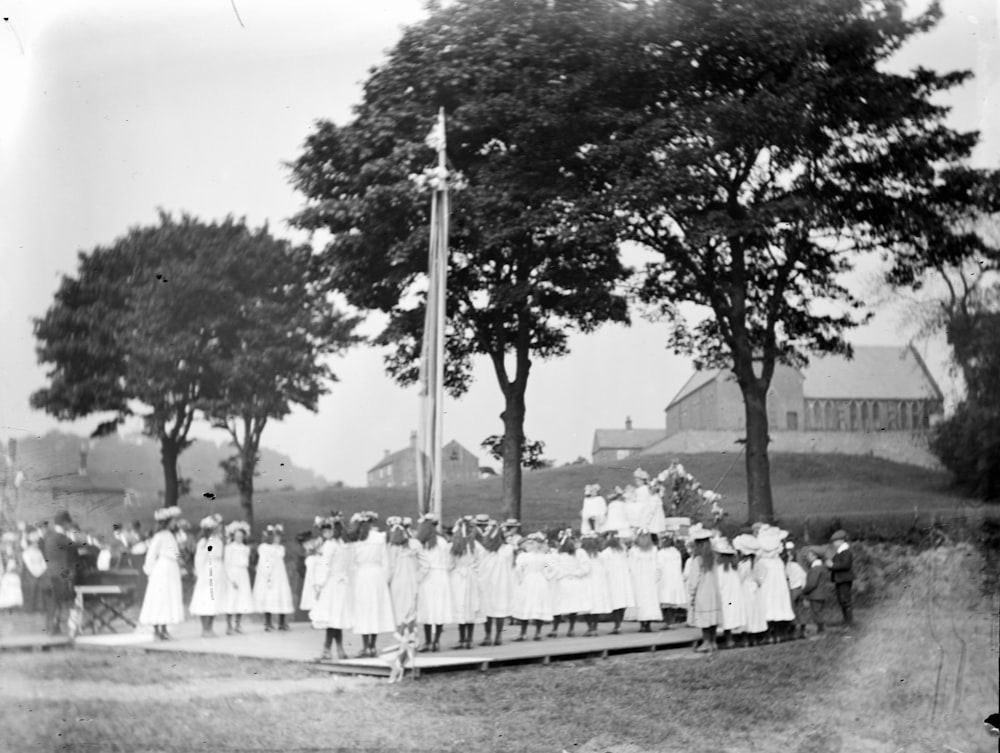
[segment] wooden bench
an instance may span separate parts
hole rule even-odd
[[[126,625],[133,629],[137,625],[126,612],[133,599],[134,586],[130,585],[84,585],[75,587],[77,608],[81,617],[78,629],[81,632],[89,628],[95,635],[101,628],[116,633],[116,623],[125,623],[117,626],[122,629]]]

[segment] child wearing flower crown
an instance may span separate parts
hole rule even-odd
[[[278,631],[289,631],[287,616],[294,611],[293,599],[285,562],[285,548],[282,543],[283,527],[280,523],[265,527],[264,540],[257,548],[258,558],[255,581],[253,587],[253,597],[254,611],[263,613],[265,618],[265,632],[271,632],[274,628],[271,615],[277,614],[279,619]]]
[[[196,580],[189,608],[191,614],[200,617],[202,625],[202,637],[214,637],[213,624],[216,615],[224,612],[225,595],[228,582],[223,562],[224,558],[223,543],[221,532],[222,516],[217,513],[203,518],[199,525],[200,535],[195,551],[194,570]]]
[[[606,575],[611,606],[611,612],[614,624],[611,634],[619,634],[626,609],[636,606],[626,550],[619,537],[617,531],[612,530],[605,533],[605,543],[600,554]]]
[[[662,615],[660,606],[658,582],[657,551],[653,543],[652,535],[646,528],[637,528],[634,545],[628,550],[627,559],[635,602],[635,617],[640,623],[640,632],[651,633],[651,621],[660,619]]]
[[[420,546],[410,533],[400,516],[390,516],[386,521],[388,529],[389,578],[390,592],[398,633],[404,633],[407,627],[415,625],[417,618],[417,604],[419,573],[418,555]]]
[[[476,534],[471,518],[462,518],[454,525],[450,550],[451,556],[449,572],[449,579],[452,597],[453,618],[458,625],[460,638],[457,649],[471,649],[474,625],[485,621],[480,602],[480,589],[477,574],[478,565],[482,555],[482,547],[476,539]]]
[[[666,531],[658,537],[657,565],[658,573],[658,596],[665,630],[682,621],[687,606],[687,596],[683,574],[682,557],[674,538],[675,531]]]
[[[453,621],[452,595],[448,572],[450,564],[449,542],[439,533],[437,517],[430,512],[421,517],[418,525],[417,538],[421,545],[418,558],[420,570],[417,606],[417,619],[423,625],[424,643],[417,651],[440,651],[440,639],[444,625]]]
[[[511,615],[514,595],[514,547],[505,537],[503,529],[497,521],[491,520],[483,534],[482,541],[483,552],[479,573],[482,611],[486,618],[484,639],[480,645],[502,645],[501,637],[505,620]]]
[[[245,543],[251,528],[245,521],[234,521],[226,526],[225,531],[228,541],[224,552],[223,563],[228,585],[225,597],[224,610],[226,614],[227,625],[226,634],[242,633],[241,622],[243,615],[253,612],[253,602],[249,569],[250,559],[250,547]]]
[[[578,614],[588,615],[592,612],[591,586],[592,568],[589,556],[583,551],[578,549],[572,535],[572,531],[567,529],[560,534],[554,568],[556,588],[555,593],[553,626],[549,637],[557,637],[559,626],[563,619],[568,621],[567,637],[573,637]]]
[[[157,509],[153,514],[158,529],[150,540],[143,564],[143,568],[148,580],[138,621],[141,625],[153,625],[155,637],[159,640],[169,640],[168,627],[184,622],[184,613],[181,568],[182,553],[176,536],[181,512],[178,506]]]
[[[338,658],[347,659],[343,644],[343,630],[352,628],[352,592],[350,576],[353,556],[340,513],[320,520],[318,526],[322,544],[320,551],[320,563],[316,566],[313,587],[316,601],[308,616],[313,628],[325,631],[323,651],[318,661],[330,661],[332,647],[335,641]]]
[[[544,533],[536,532],[526,537],[523,553],[517,556],[515,569],[521,588],[520,597],[513,616],[521,622],[521,632],[516,641],[524,641],[529,622],[535,626],[534,640],[540,641],[542,624],[553,620],[553,608],[549,581],[554,576],[546,550],[546,539]]]

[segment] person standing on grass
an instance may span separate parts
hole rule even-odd
[[[581,511],[581,534],[603,531],[607,517],[607,503],[600,493],[600,484],[591,484],[584,487],[584,499]]]
[[[684,580],[681,554],[675,543],[674,534],[677,530],[664,532],[658,539],[657,563],[658,575],[658,597],[660,604],[661,614],[664,624],[663,629],[667,629],[680,621],[679,616],[686,610],[687,594]]]
[[[540,641],[542,625],[553,620],[552,592],[550,582],[554,575],[549,557],[546,551],[546,536],[539,531],[529,535],[525,541],[524,552],[517,557],[515,569],[522,588],[517,610],[513,616],[521,622],[521,632],[516,641],[525,641],[528,624],[533,624],[535,628],[534,640]]]
[[[719,590],[721,606],[721,616],[718,629],[723,631],[723,648],[732,648],[734,644],[734,634],[744,631],[747,621],[746,607],[741,580],[737,568],[736,551],[726,537],[718,536],[711,540],[712,548],[715,559],[715,575]]]
[[[439,522],[436,516],[428,512],[421,517],[418,524],[417,539],[421,546],[418,558],[420,569],[420,579],[417,604],[417,620],[423,625],[424,643],[417,651],[423,652],[440,650],[440,638],[444,625],[453,621],[453,612],[451,590],[448,573],[450,562],[449,542],[439,533]]]
[[[764,605],[760,590],[761,581],[758,576],[762,575],[756,565],[756,557],[760,550],[759,541],[751,534],[740,534],[734,538],[732,544],[740,556],[737,566],[737,572],[743,593],[746,621],[743,632],[745,638],[737,638],[738,641],[747,645],[756,645],[762,642],[766,636],[768,627],[765,614]]]
[[[308,616],[314,629],[325,630],[323,649],[319,661],[331,661],[331,650],[335,641],[339,660],[348,658],[343,646],[343,631],[352,628],[352,597],[351,570],[353,558],[351,546],[348,542],[340,513],[335,513],[331,516],[320,520],[318,526],[322,542],[319,562],[313,584],[315,602]]]
[[[825,605],[830,596],[831,584],[830,573],[822,559],[812,549],[807,549],[805,555],[808,567],[805,583],[802,593],[803,611],[801,622],[803,626],[803,636],[806,621],[810,618],[817,628],[817,634],[821,634],[825,631],[824,618]]]
[[[390,583],[390,593],[398,632],[403,634],[408,627],[414,627],[417,619],[417,603],[419,584],[419,566],[418,559],[420,546],[404,525],[402,517],[392,516],[386,519],[388,530],[388,548]]]
[[[245,543],[251,529],[246,521],[233,521],[224,528],[228,540],[223,557],[223,567],[227,583],[224,600],[224,610],[227,622],[226,635],[242,634],[241,623],[243,615],[253,612],[252,590],[249,570],[250,556],[250,547]]]
[[[807,577],[805,571],[797,560],[795,545],[791,542],[786,542],[784,554],[786,573],[795,621],[792,626],[792,637],[799,639],[805,638],[806,619],[803,613],[803,601],[802,596]]]
[[[853,626],[853,609],[852,588],[854,576],[853,571],[853,555],[847,540],[847,533],[843,530],[838,530],[831,536],[831,542],[834,552],[828,563],[835,590],[837,601],[842,611],[844,625],[848,627]]]
[[[478,571],[482,548],[478,542],[475,528],[471,517],[463,517],[457,521],[453,527],[450,550],[449,579],[452,601],[452,615],[459,628],[459,643],[455,648],[462,649],[471,649],[474,625],[486,620],[481,610]]]
[[[711,542],[712,532],[697,524],[692,526],[689,534],[694,542],[687,583],[688,589],[692,626],[702,630],[702,638],[694,650],[700,653],[717,651],[716,634],[722,618],[721,609],[721,600],[714,567],[715,560]]]
[[[213,624],[216,615],[224,612],[227,577],[225,573],[223,543],[221,532],[222,516],[217,513],[200,520],[199,527],[201,534],[196,547],[194,566],[196,581],[189,609],[191,614],[199,617],[201,621],[203,638],[214,637]]]
[[[178,522],[181,512],[178,506],[157,509],[153,515],[158,530],[149,541],[142,568],[148,579],[139,619],[140,624],[153,626],[156,639],[167,640],[171,638],[167,630],[168,626],[178,625],[184,621],[183,590],[181,576],[181,565],[182,555],[176,536]]]
[[[353,583],[352,598],[352,612],[353,630],[362,636],[364,647],[360,657],[373,658],[377,656],[376,644],[378,633],[392,633],[396,627],[389,587],[389,559],[386,534],[377,527],[378,515],[370,510],[352,516],[352,530],[349,535],[353,541],[352,576]]]
[[[79,566],[78,550],[68,534],[73,524],[68,512],[64,510],[57,513],[42,540],[41,549],[47,566],[42,581],[42,585],[46,606],[46,630],[51,635],[61,634],[64,617],[66,611],[75,598],[75,587]]]
[[[497,521],[490,521],[482,537],[483,555],[479,570],[479,579],[483,613],[486,618],[484,639],[479,645],[501,645],[501,638],[504,622],[511,616],[514,593],[514,546],[506,540],[503,530]]]
[[[755,565],[760,571],[761,592],[765,615],[768,625],[770,643],[776,643],[786,638],[785,627],[794,621],[795,616],[783,560],[781,556],[784,549],[784,540],[787,536],[787,532],[772,526],[761,527],[757,537],[760,547],[760,554]]]
[[[287,617],[294,612],[292,593],[285,562],[286,549],[282,543],[283,527],[280,523],[265,527],[264,540],[258,547],[258,558],[253,593],[254,611],[265,614],[265,631],[270,632],[274,630],[272,615],[277,614],[280,622],[276,628],[280,631],[289,631]]]
[[[619,634],[626,610],[635,606],[635,598],[626,550],[616,531],[612,530],[605,535],[605,543],[600,554],[606,575],[611,606],[611,613],[614,624],[611,634]]]
[[[640,624],[639,632],[647,633],[651,631],[651,622],[662,617],[659,596],[657,553],[650,531],[644,527],[639,527],[636,531],[634,545],[627,551],[627,559],[636,609],[636,618]]]

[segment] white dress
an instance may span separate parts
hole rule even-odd
[[[627,538],[633,533],[626,512],[626,504],[623,500],[619,498],[608,503],[604,531],[615,531],[620,538]]]
[[[761,554],[758,558],[757,564],[761,572],[761,597],[764,607],[765,618],[768,622],[777,621],[791,621],[795,618],[786,576],[784,563],[777,554],[771,555]]]
[[[17,570],[17,557],[12,555],[9,559],[4,558],[0,567],[0,609],[23,607],[23,594],[20,576]]]
[[[485,618],[480,601],[480,589],[478,577],[478,563],[483,551],[481,545],[474,541],[472,545],[472,551],[459,556],[451,555],[449,577],[452,599],[452,618],[457,624],[483,623]]]
[[[320,552],[320,561],[317,566],[313,587],[314,592],[318,589],[314,605],[308,615],[314,629],[350,629],[352,625],[352,606],[351,569],[353,560],[352,545],[337,539],[329,539],[324,542]]]
[[[755,568],[753,560],[747,558],[740,561],[737,568],[744,596],[744,606],[746,614],[745,632],[753,634],[766,632],[768,628],[763,602],[760,596],[759,569]]]
[[[675,608],[685,608],[688,602],[688,597],[683,574],[681,553],[673,546],[666,546],[657,551],[657,561],[659,573],[658,588],[659,599],[661,606]]]
[[[280,544],[261,543],[258,547],[258,561],[253,589],[253,597],[254,611],[262,613],[281,614],[290,614],[294,612],[292,594],[285,564],[285,547]]]
[[[180,549],[175,535],[170,530],[160,530],[150,539],[143,566],[144,571],[148,578],[145,594],[138,621],[144,625],[175,625],[184,621],[184,615],[180,563]]]
[[[641,621],[661,620],[662,612],[660,606],[657,573],[657,552],[656,548],[642,549],[634,545],[628,552],[628,562],[635,601],[635,610],[634,619]]]
[[[514,549],[510,544],[504,543],[495,552],[484,551],[480,562],[479,575],[482,613],[487,617],[498,618],[509,617],[512,613],[515,577],[514,568]]]
[[[521,586],[521,591],[514,617],[521,620],[537,620],[548,623],[553,617],[552,593],[550,583],[553,574],[549,555],[539,552],[524,552],[517,557],[515,569]]]
[[[427,625],[441,625],[454,622],[450,585],[448,571],[450,564],[449,544],[443,537],[438,536],[435,547],[429,549],[422,547],[419,552],[420,578],[417,607],[418,622]]]
[[[398,624],[403,625],[413,622],[417,619],[417,604],[419,584],[419,558],[420,543],[413,538],[409,538],[404,545],[389,545],[390,591],[394,614]]]
[[[316,598],[316,591],[315,587],[316,579],[316,569],[322,559],[318,551],[317,551],[307,555],[304,560],[305,572],[303,578],[302,587],[299,604],[299,609],[307,612],[311,610],[315,604]]]
[[[225,613],[225,603],[228,581],[224,565],[223,540],[215,535],[199,539],[196,547],[194,569],[196,580],[189,608],[190,614],[198,616],[212,616]]]
[[[602,560],[607,579],[611,609],[626,609],[635,606],[635,598],[626,554],[624,550],[616,550],[609,547],[602,550],[599,555]]]
[[[581,525],[580,529],[581,533],[599,532],[604,530],[607,516],[607,504],[603,496],[596,496],[585,497],[581,511]],[[594,525],[592,526],[589,519],[594,518]]]
[[[367,634],[392,633],[396,627],[388,581],[389,577],[389,561],[385,531],[371,530],[364,541],[357,541],[352,544],[353,552],[353,566],[352,570],[353,590],[352,613],[353,631],[358,634]]]
[[[231,542],[224,548],[224,567],[228,582],[225,597],[224,610],[225,614],[247,614],[253,612],[253,604],[251,582],[249,571],[250,549],[245,543]]]
[[[722,564],[716,563],[714,567],[721,603],[721,619],[718,625],[719,629],[737,632],[744,632],[747,621],[747,616],[742,584],[737,567],[725,568]]]
[[[693,627],[704,628],[716,627],[720,624],[722,617],[722,606],[718,582],[714,567],[707,569],[703,568],[700,556],[692,556],[689,560],[690,567],[687,574],[687,583],[691,600],[691,605],[689,622]]]
[[[591,574],[587,581],[591,591],[590,602],[591,606],[590,613],[596,615],[608,614],[612,611],[611,600],[605,562],[598,554],[594,556],[588,556],[591,569]]]
[[[562,553],[557,554],[555,569],[555,580],[557,584],[554,614],[561,615],[590,613],[592,609],[592,589],[590,583],[593,572],[589,556],[581,548],[572,554]]]

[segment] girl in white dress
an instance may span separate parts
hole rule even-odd
[[[626,610],[636,605],[625,547],[615,531],[609,531],[605,538],[605,544],[600,554],[606,575],[611,606],[611,612],[614,624],[611,634],[619,634]]]
[[[479,572],[482,611],[486,619],[486,637],[480,645],[501,645],[501,636],[505,620],[511,616],[514,593],[514,546],[505,539],[504,532],[496,521],[491,521],[483,535],[483,551]]]
[[[246,521],[233,521],[225,527],[228,540],[224,553],[224,568],[228,583],[225,598],[225,610],[227,621],[226,635],[242,633],[241,622],[243,615],[254,612],[249,568],[250,560],[250,547],[245,543],[251,529]]]
[[[711,532],[700,527],[692,526],[691,534],[694,540],[694,546],[688,576],[688,587],[691,606],[690,612],[693,626],[702,629],[702,638],[695,652],[713,652],[717,649],[716,638],[717,629],[721,619],[721,600],[714,568],[715,558],[710,540]]]
[[[23,591],[20,574],[21,566],[21,559],[18,533],[12,532],[4,532],[0,544],[0,609],[14,609],[24,605]]]
[[[178,506],[157,509],[153,514],[157,525],[157,531],[149,541],[143,566],[148,581],[139,618],[140,624],[153,626],[155,637],[160,640],[171,639],[166,627],[182,623],[184,619],[184,612],[180,565],[181,553],[176,536],[177,520],[181,513]]]
[[[304,555],[304,572],[299,603],[299,609],[308,613],[315,606],[316,592],[315,585],[317,568],[321,560],[320,552],[323,542],[323,537],[316,535],[302,542],[302,548]],[[317,521],[316,526],[320,525]]]
[[[476,538],[472,519],[462,518],[453,527],[452,540],[450,550],[451,556],[449,572],[449,580],[452,597],[453,619],[458,625],[460,640],[457,649],[472,649],[472,643],[474,624],[483,622],[485,618],[481,611],[479,582],[477,570],[482,549]]]
[[[665,629],[677,624],[681,619],[680,615],[684,613],[687,603],[687,592],[683,575],[681,551],[676,547],[673,534],[668,532],[661,535],[658,541],[660,547],[657,552],[658,582],[658,595]]]
[[[448,541],[438,532],[438,519],[432,514],[425,514],[419,521],[417,538],[421,545],[419,555],[420,577],[417,606],[417,619],[423,625],[424,635],[424,643],[418,651],[440,651],[440,639],[444,624],[453,622],[451,591],[448,573],[450,562],[450,553]]]
[[[601,548],[601,541],[596,533],[581,535],[579,551],[588,558],[588,562],[590,566],[590,574],[586,581],[590,591],[590,611],[586,616],[588,628],[583,637],[590,637],[597,634],[597,624],[601,615],[611,613],[612,609],[607,574],[604,561],[600,556]]]
[[[215,615],[225,612],[225,600],[227,581],[224,565],[223,539],[221,532],[222,516],[216,513],[201,520],[199,524],[200,536],[196,547],[194,561],[194,572],[196,580],[189,608],[191,614],[200,617],[203,638],[214,637],[213,624]]]
[[[660,619],[662,615],[659,598],[657,551],[653,544],[651,533],[646,529],[641,527],[637,529],[635,542],[627,554],[628,563],[635,601],[636,612],[635,617],[640,623],[639,632],[651,633],[651,621]]]
[[[716,556],[715,566],[715,574],[719,590],[721,605],[721,618],[718,626],[723,632],[723,648],[731,648],[734,644],[733,635],[745,630],[747,619],[743,589],[738,570],[735,550],[727,539],[720,536],[712,539],[713,552]]]
[[[757,559],[756,566],[759,571],[760,591],[760,598],[763,603],[765,617],[768,623],[769,640],[773,643],[777,642],[784,623],[793,621],[795,617],[786,575],[785,564],[781,558],[787,533],[774,527],[763,526],[757,536],[760,547],[760,553]]]
[[[744,606],[746,614],[745,637],[738,637],[739,642],[755,646],[763,640],[768,628],[760,592],[759,570],[755,567],[759,544],[754,536],[747,534],[740,534],[733,539],[733,546],[741,555],[737,567],[744,598]]]
[[[549,581],[553,576],[550,559],[546,550],[546,539],[543,533],[537,532],[529,535],[525,543],[525,551],[516,558],[515,570],[521,586],[521,594],[514,617],[521,621],[521,634],[515,641],[524,641],[528,623],[533,623],[535,627],[534,641],[541,640],[542,623],[553,621],[553,608]]]
[[[313,629],[325,630],[323,649],[320,661],[330,661],[332,644],[336,642],[338,658],[343,659],[348,658],[343,646],[343,630],[352,628],[352,605],[351,570],[353,558],[351,546],[347,541],[342,519],[339,513],[320,521],[319,530],[322,541],[320,560],[312,586],[315,596],[315,602],[309,616]]]
[[[354,633],[362,635],[364,646],[361,657],[377,657],[376,645],[378,633],[392,633],[396,626],[389,586],[389,559],[386,533],[376,528],[379,515],[370,511],[352,515],[353,562],[352,569],[352,619]]]
[[[577,547],[570,530],[566,530],[561,534],[554,568],[556,588],[553,625],[550,637],[557,637],[559,625],[564,618],[568,621],[567,637],[574,637],[577,615],[589,615],[592,609],[590,580],[592,576],[592,568],[588,555]]]
[[[279,618],[278,631],[288,631],[287,616],[295,611],[285,561],[285,548],[282,543],[283,526],[279,524],[267,526],[264,533],[265,541],[258,545],[258,559],[253,590],[254,611],[263,613],[265,617],[265,632],[273,631],[272,614],[277,614]]]
[[[403,633],[406,629],[414,627],[417,619],[417,602],[419,583],[419,566],[418,559],[420,546],[403,524],[403,518],[396,516],[387,518],[388,533],[390,582],[390,592],[398,632]]]

